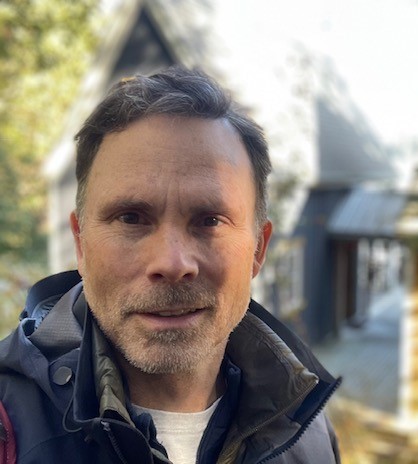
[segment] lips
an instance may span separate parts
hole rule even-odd
[[[138,318],[143,327],[150,331],[157,332],[161,330],[174,329],[189,329],[198,325],[206,311],[204,310],[207,308],[167,308],[167,309],[156,311],[151,311],[138,313],[131,313],[131,317]]]
[[[185,315],[194,313],[200,309],[198,308],[191,308],[189,309],[179,309],[167,310],[159,312],[151,313],[147,313],[154,316],[165,317],[177,317]]]

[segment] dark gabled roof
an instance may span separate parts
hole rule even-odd
[[[145,74],[168,66],[175,63],[183,63],[190,66],[194,64],[197,59],[184,43],[188,44],[187,40],[180,41],[182,34],[187,36],[188,31],[172,21],[169,24],[163,14],[163,2],[139,0],[133,0],[122,3],[115,11],[109,29],[103,39],[91,68],[87,73],[81,85],[79,97],[75,101],[70,110],[64,124],[62,135],[57,145],[47,159],[44,168],[44,173],[52,182],[64,175],[74,157],[75,148],[73,137],[77,133],[83,122],[106,93],[114,82],[120,78],[138,72]],[[181,48],[178,43],[182,44]]]
[[[350,186],[367,182],[393,182],[397,175],[393,161],[389,154],[389,150],[383,144],[364,120],[360,119],[362,117],[357,109],[352,110],[357,115],[348,117],[343,110],[335,107],[335,103],[320,96],[316,101],[316,107],[318,127],[319,173],[319,183],[324,184],[335,183]]]
[[[371,190],[359,188],[352,191],[348,197],[344,200],[331,217],[328,224],[328,231],[332,236],[341,238],[370,237],[391,238],[397,236],[397,224],[406,204],[407,196],[402,192],[387,190]]]

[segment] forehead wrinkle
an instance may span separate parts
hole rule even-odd
[[[212,174],[208,184],[208,176],[204,176],[200,183],[192,175],[192,183],[186,180],[191,176],[186,172],[182,171],[180,176],[177,173],[170,178],[165,189],[165,205],[174,206],[180,215],[185,217],[191,214],[195,214],[199,212],[212,210],[219,207],[221,199],[220,195],[213,189],[214,185],[220,187],[220,183]]]

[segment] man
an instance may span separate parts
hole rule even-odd
[[[30,291],[25,316],[16,331],[0,345],[0,414],[3,424],[3,449],[9,453],[8,462],[16,449],[18,463],[208,463],[304,463],[325,464],[339,462],[334,434],[321,410],[338,384],[319,364],[306,347],[292,334],[250,298],[250,283],[262,266],[272,229],[266,215],[266,180],[271,167],[262,131],[254,122],[235,109],[222,90],[203,73],[174,68],[147,78],[140,76],[120,81],[92,114],[77,135],[77,207],[70,220],[75,241],[81,284],[77,273],[66,273],[43,280]]]

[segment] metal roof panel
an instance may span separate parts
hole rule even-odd
[[[331,217],[328,223],[328,230],[332,235],[358,237],[362,236],[377,237],[394,237],[396,234],[396,228],[397,222],[405,206],[406,201],[406,197],[404,193],[390,190],[370,190],[359,188],[352,191],[350,195],[344,200]]]

